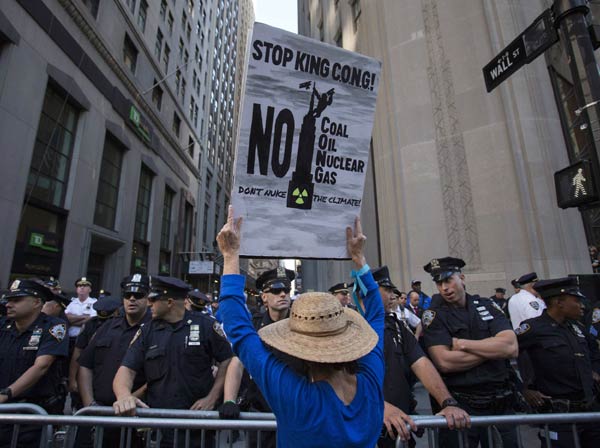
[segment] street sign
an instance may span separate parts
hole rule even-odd
[[[561,208],[578,207],[598,201],[598,195],[592,171],[592,165],[590,161],[582,160],[570,166],[555,173],[555,183],[558,205]]]
[[[554,26],[553,14],[551,10],[547,9],[522,33],[505,48],[483,68],[483,73],[487,91],[490,92],[523,66],[530,63],[551,46],[558,41],[558,34]]]
[[[189,264],[188,274],[214,274],[214,261],[190,261]]]

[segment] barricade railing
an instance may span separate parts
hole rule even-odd
[[[221,420],[217,411],[207,411],[176,409],[144,408],[136,408],[136,418],[142,419],[149,424],[144,424],[140,428],[157,430],[156,436],[160,437],[160,429],[184,429],[184,445],[188,446],[190,438],[190,429],[201,429],[201,442],[205,440],[207,430],[217,430],[215,437],[218,447],[224,438],[228,446],[233,446],[233,430],[245,433],[245,441],[249,440],[249,430],[257,433],[257,446],[261,446],[260,439],[261,430],[276,431],[275,415],[271,413],[245,412],[240,413],[240,420],[244,422],[251,421],[249,425],[235,425],[235,428],[227,426],[214,427],[209,425],[193,428],[174,426],[157,426],[149,419],[193,419],[197,421],[206,420],[224,422],[237,422],[237,420]],[[123,417],[116,417],[113,408],[108,406],[92,406],[79,409],[74,416],[115,417],[118,421],[122,422]],[[123,423],[122,425],[109,425],[113,426],[121,426],[120,439],[120,446],[125,447],[131,446],[132,428]],[[65,448],[74,448],[78,429],[78,425],[69,425],[65,437]],[[97,423],[91,423],[85,426],[96,426],[93,436],[95,446],[102,446],[104,435],[104,428]],[[179,439],[179,431],[175,431],[174,439]],[[146,446],[151,446],[149,437],[146,437]],[[265,426],[260,424],[262,422],[271,422]],[[173,441],[173,446],[176,446],[177,440]]]
[[[197,430],[202,432],[201,446],[207,436],[206,431],[217,431],[216,447],[233,446],[231,435],[234,430],[245,433],[265,431],[276,431],[277,425],[273,414],[259,413],[242,413],[239,420],[221,420],[216,411],[200,411],[165,409],[137,409],[135,417],[115,416],[111,407],[91,407],[82,409],[74,416],[50,415],[36,405],[22,404],[0,405],[0,425],[38,425],[47,428],[42,433],[42,447],[47,447],[52,440],[51,433],[46,432],[53,425],[68,427],[64,447],[69,448],[74,444],[73,432],[77,427],[97,427],[94,437],[95,446],[102,446],[102,437],[104,428],[121,428],[118,447],[128,448],[132,446],[132,430],[137,429],[154,430],[160,439],[160,431],[174,431],[170,444],[162,444],[163,447],[176,446],[186,447],[197,446],[191,436],[191,431]],[[581,446],[576,426],[586,423],[600,422],[600,412],[588,413],[544,414],[523,414],[496,416],[471,416],[471,426],[485,428],[489,447],[498,447],[494,426],[509,426],[520,427],[532,425],[538,427],[547,447],[551,446],[550,426],[559,424],[571,426],[573,437],[573,445],[577,448]],[[416,415],[412,417],[416,424],[427,432],[428,447],[439,447],[438,431],[448,427],[444,417]],[[467,447],[466,431],[458,431],[459,447]],[[148,436],[144,442],[146,447],[156,447],[155,441]],[[518,446],[526,448],[532,445],[518,437]],[[395,447],[405,447],[404,443],[398,437]],[[252,446],[260,446],[260,435]],[[229,440],[220,438],[229,435]],[[540,443],[536,438],[535,447]],[[32,411],[38,415],[31,415]],[[114,444],[110,448],[117,448]]]
[[[7,404],[0,404],[0,422],[1,424],[5,414],[25,414],[48,415],[46,411],[41,407],[35,404],[27,403],[9,403]],[[53,431],[51,426],[42,427],[40,443],[40,448],[47,448],[52,444]],[[13,430],[11,440],[11,448],[17,446],[17,442],[20,431],[21,424],[17,423],[13,425]]]
[[[498,443],[499,436],[493,429],[498,426],[513,426],[517,428],[517,438],[518,446],[524,448],[532,446],[528,443],[524,442],[518,429],[524,426],[539,426],[541,436],[547,448],[551,447],[550,425],[570,425],[573,437],[574,447],[580,448],[581,446],[577,429],[577,424],[600,422],[600,412],[584,413],[538,414],[519,414],[495,416],[471,416],[471,427],[486,427],[487,444],[490,448],[501,447],[501,443]],[[439,448],[438,431],[448,427],[445,417],[416,415],[412,417],[416,425],[427,432],[428,447],[433,448]],[[465,431],[458,431],[458,442],[460,448],[469,447]],[[396,448],[408,447],[408,443],[403,442],[398,436],[396,440]],[[534,446],[538,446],[540,441],[536,440]]]

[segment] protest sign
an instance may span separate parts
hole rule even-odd
[[[259,257],[314,258],[347,258],[344,229],[360,214],[381,65],[377,60],[256,22],[251,38],[236,152],[235,174],[232,201],[236,216],[244,216],[241,255]]]

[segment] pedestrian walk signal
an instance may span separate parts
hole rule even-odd
[[[598,196],[593,176],[591,161],[583,160],[555,173],[555,182],[558,204],[560,208],[578,207],[598,201]]]

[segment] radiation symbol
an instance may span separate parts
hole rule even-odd
[[[308,193],[306,189],[303,189],[301,193],[298,187],[293,191],[292,196],[296,197],[295,203],[300,205],[304,204],[304,197],[308,197]]]

